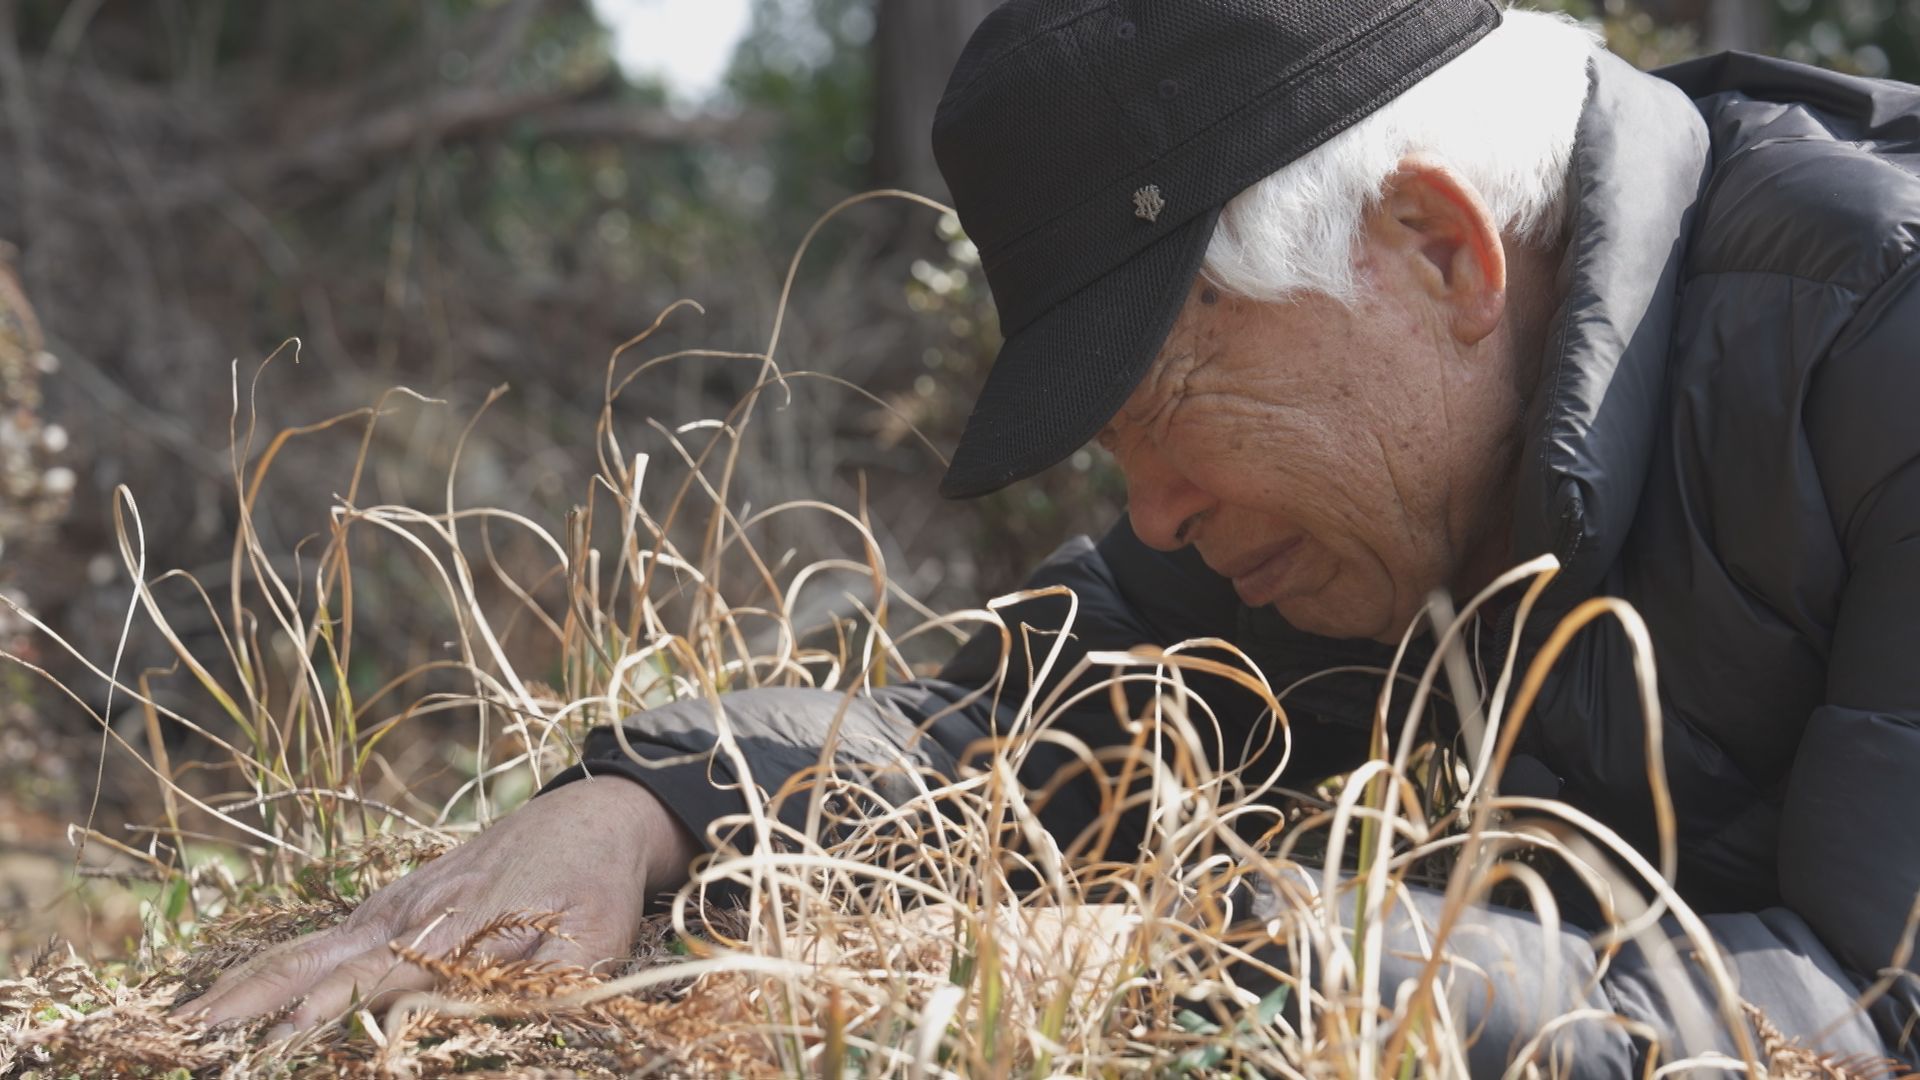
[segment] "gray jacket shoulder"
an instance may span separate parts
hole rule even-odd
[[[1694,98],[1712,135],[1712,179],[1701,204],[1687,265],[1688,279],[1711,274],[1773,273],[1829,284],[1860,296],[1874,291],[1920,250],[1920,91],[1901,83],[1848,76],[1776,59],[1725,53],[1661,72]]]

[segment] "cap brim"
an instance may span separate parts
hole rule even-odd
[[[1221,210],[1214,208],[1185,223],[1019,330],[1004,343],[972,411],[939,492],[948,499],[966,499],[988,494],[1059,463],[1094,438],[1119,411],[1151,366],[1176,321],[1204,259]]]

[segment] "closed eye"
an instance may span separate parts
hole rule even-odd
[[[1189,392],[1190,379],[1198,368],[1192,353],[1184,353],[1165,361],[1160,388],[1153,414],[1148,418],[1147,425],[1157,438],[1164,442],[1178,410],[1190,401]]]
[[[1116,428],[1122,425],[1151,433],[1156,437],[1163,437],[1172,414],[1187,396],[1189,379],[1197,368],[1194,352],[1186,351],[1160,357],[1153,363],[1141,384],[1119,414],[1095,440],[1104,449],[1117,454]]]

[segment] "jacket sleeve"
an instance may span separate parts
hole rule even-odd
[[[1832,639],[1825,704],[1812,715],[1797,752],[1784,806],[1779,865],[1782,895],[1813,927],[1845,964],[1865,974],[1888,967],[1920,890],[1920,428],[1913,417],[1920,395],[1920,277],[1911,263],[1866,301],[1829,352],[1808,400],[1807,428],[1811,449],[1847,559],[1848,573]]]
[[[1008,730],[1039,666],[1065,624],[1070,602],[1064,597],[1043,597],[999,610],[1013,636],[1004,684],[993,690],[1004,638],[996,627],[977,632],[936,677],[854,694],[812,689],[761,689],[729,693],[716,702],[680,702],[630,717],[623,724],[630,757],[611,728],[595,729],[585,743],[582,763],[556,777],[545,790],[591,775],[620,775],[652,789],[704,844],[710,822],[746,809],[727,756],[713,754],[723,721],[739,743],[757,789],[772,794],[814,773],[832,731],[835,771],[853,773],[889,800],[912,794],[899,765],[948,778],[994,734]],[[1056,684],[1091,650],[1123,650],[1140,645],[1169,645],[1201,636],[1233,637],[1238,607],[1230,587],[1188,552],[1168,555],[1144,547],[1123,518],[1098,545],[1083,537],[1060,548],[1031,576],[1026,589],[1067,586],[1078,605],[1051,676]],[[1128,730],[1114,715],[1109,695],[1101,693],[1053,717],[1048,730],[1071,738],[1035,742],[1019,774],[1023,787],[1048,795],[1035,803],[1041,824],[1067,849],[1099,822],[1103,791],[1076,741],[1096,757],[1128,743]],[[1219,724],[1206,743],[1207,754],[1240,756],[1266,711],[1255,695],[1220,685],[1198,687],[1215,709]],[[1297,748],[1288,771],[1296,775],[1331,774],[1365,753],[1357,734],[1342,732]],[[1146,833],[1141,807],[1116,819],[1108,856],[1128,859]],[[782,819],[798,826],[806,800],[793,798],[778,808]],[[1278,736],[1265,763],[1278,762]],[[1040,700],[1056,688],[1043,685]]]

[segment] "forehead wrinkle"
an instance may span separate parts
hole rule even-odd
[[[1152,409],[1147,419],[1150,428],[1163,442],[1171,426],[1174,413],[1187,401],[1190,381],[1194,373],[1204,366],[1204,362],[1196,362],[1194,352],[1184,352],[1169,358],[1160,377],[1162,387],[1155,396]]]
[[[1189,317],[1183,316],[1172,332],[1161,354],[1150,365],[1141,382],[1105,431],[1110,438],[1120,438],[1123,427],[1158,428],[1163,436],[1175,409],[1190,397],[1189,382],[1225,355],[1226,351],[1217,339],[1218,335],[1211,326],[1193,326]]]
[[[1182,352],[1159,358],[1151,365],[1141,382],[1116,416],[1110,428],[1124,421],[1129,424],[1142,423],[1161,411],[1167,398],[1176,393],[1182,379],[1177,370],[1187,368],[1192,353]]]

